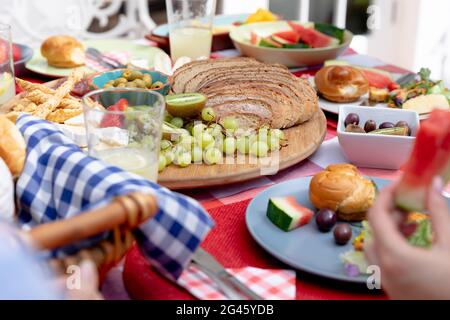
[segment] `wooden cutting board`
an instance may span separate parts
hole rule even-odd
[[[212,186],[230,184],[257,178],[268,173],[273,174],[296,164],[307,158],[317,150],[325,138],[327,125],[325,115],[320,108],[313,118],[307,122],[297,126],[284,130],[288,145],[282,148],[278,154],[278,163],[275,158],[271,164],[270,169],[267,163],[268,159],[246,158],[241,160],[240,164],[218,164],[214,165],[198,164],[192,164],[186,168],[182,168],[174,165],[167,167],[163,172],[159,173],[158,183],[173,190],[195,188],[211,187]],[[14,98],[0,108],[0,113],[7,113],[17,101],[19,97]],[[53,88],[58,85],[58,79],[44,84]]]
[[[267,164],[267,159],[260,159],[252,158],[252,161],[247,157],[243,164],[218,164],[214,165],[198,164],[193,164],[185,168],[182,168],[172,165],[159,174],[158,183],[171,189],[183,189],[209,187],[218,185],[222,185],[245,181],[259,177],[268,171],[274,173]],[[278,171],[282,170],[294,165],[307,158],[317,150],[325,138],[327,125],[324,113],[319,109],[315,116],[306,123],[284,130],[288,145],[279,151]]]

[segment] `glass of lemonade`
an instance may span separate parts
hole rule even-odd
[[[4,104],[15,96],[15,87],[14,72],[12,51],[11,32],[11,26],[0,23],[0,105]]]
[[[170,31],[169,35],[170,39],[171,56],[174,63],[180,57],[185,56],[195,60],[201,58],[209,58],[211,52],[212,38],[212,26],[216,8],[216,0],[166,0],[166,7]]]
[[[125,170],[139,175],[156,183],[158,172],[158,161],[162,131],[163,116],[165,107],[164,98],[160,93],[145,89],[123,88],[108,88],[90,92],[83,97],[84,114],[88,149],[89,155],[100,159]]]

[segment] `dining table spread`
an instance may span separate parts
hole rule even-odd
[[[245,282],[259,286],[261,292],[267,284],[263,280],[268,276],[261,273],[265,270],[273,270],[272,275],[280,271],[284,272],[275,277],[277,282],[266,288],[264,297],[286,299],[385,299],[386,295],[380,290],[369,290],[365,285],[346,283],[318,277],[298,270],[294,270],[271,256],[253,240],[245,224],[245,212],[249,203],[258,193],[271,186],[289,180],[313,175],[331,164],[348,162],[340,148],[337,136],[337,115],[325,112],[327,120],[327,132],[324,142],[316,152],[308,158],[295,165],[271,175],[263,176],[249,181],[211,187],[180,190],[181,193],[197,200],[215,221],[215,225],[202,244],[203,248],[209,252],[223,265],[236,275],[244,274]],[[162,276],[153,269],[136,245],[128,253],[122,263],[110,272],[104,283],[102,291],[106,298],[165,299],[219,299],[224,297],[214,292],[204,281],[198,281],[193,270],[185,270],[177,284]],[[376,58],[358,53],[349,48],[340,58],[352,64],[386,71],[397,74],[406,74],[408,70],[386,63]],[[359,168],[363,175],[392,180],[400,175],[401,171],[366,168]],[[307,77],[315,74],[321,66],[313,66],[289,70],[298,77]],[[42,83],[52,80],[41,75],[29,72],[21,77],[32,82]],[[239,54],[235,49],[212,52],[211,58],[238,56]],[[149,46],[157,46],[155,42],[147,41]]]

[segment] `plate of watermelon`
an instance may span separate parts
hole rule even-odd
[[[307,22],[309,23],[303,23],[296,21],[277,21],[275,22],[263,22],[248,24],[237,27],[230,32],[230,37],[238,50],[244,55],[256,58],[258,60],[269,63],[280,63],[290,67],[295,67],[321,64],[327,60],[334,59],[342,53],[350,45],[353,35],[350,31],[338,28],[329,24]]]
[[[337,245],[334,240],[332,232],[322,232],[318,229],[314,218],[310,219],[309,223],[287,232],[282,230],[268,219],[267,214],[269,199],[276,198],[294,197],[296,202],[303,207],[312,211],[316,211],[309,198],[309,189],[311,177],[303,177],[274,185],[259,193],[250,203],[246,211],[246,224],[250,233],[257,243],[277,259],[296,269],[327,278],[341,281],[365,284],[368,276],[364,274],[356,276],[347,275],[341,259],[341,255],[353,249],[352,240],[363,230],[360,222],[351,223],[353,238],[346,245]],[[370,177],[379,189],[391,184],[389,180]]]

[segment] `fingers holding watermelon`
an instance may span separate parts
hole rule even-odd
[[[436,177],[433,181],[432,187],[429,188],[427,200],[427,205],[431,220],[434,232],[434,238],[436,245],[443,245],[450,246],[450,214],[449,209],[445,198],[441,195],[444,187],[442,179],[440,177]]]

